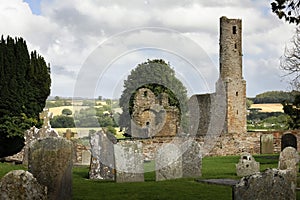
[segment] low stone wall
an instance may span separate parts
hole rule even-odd
[[[290,133],[296,136],[297,140],[297,146],[300,147],[300,130],[295,131],[272,131],[252,132],[248,132],[244,134],[224,134],[220,136],[214,146],[209,152],[206,156],[218,156],[235,155],[239,155],[243,152],[247,152],[251,154],[260,154],[260,139],[261,135],[268,134],[273,134],[273,143],[274,153],[281,153],[281,136],[287,133]],[[155,155],[156,150],[164,143],[169,143],[175,138],[171,137],[157,137],[149,139],[137,139],[143,143],[143,153],[146,159],[153,160]],[[203,145],[203,137],[198,137],[194,139]],[[297,151],[300,152],[300,148],[298,148]]]

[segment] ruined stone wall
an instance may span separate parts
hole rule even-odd
[[[192,135],[202,136],[206,134],[208,130],[211,114],[211,102],[212,94],[205,94],[201,95],[193,95],[189,100],[188,104],[189,108],[189,112],[191,128],[190,133],[194,134]]]
[[[295,135],[297,139],[297,146],[300,147],[300,130],[297,131],[275,131],[253,132],[249,132],[242,134],[222,134],[218,139],[218,140],[207,156],[218,156],[235,155],[239,155],[243,152],[247,152],[251,154],[260,154],[260,136],[264,134],[272,134],[274,139],[273,138],[274,153],[281,153],[281,136],[287,133],[291,133]],[[143,152],[145,159],[149,160],[153,160],[156,151],[159,147],[165,143],[170,143],[175,137],[154,137],[156,138],[142,139],[138,140],[143,143]],[[203,141],[203,137],[197,137],[195,140],[201,144]],[[300,148],[298,148],[297,151],[300,152]]]
[[[179,128],[180,118],[179,119],[180,114],[179,109],[173,106],[170,106],[168,100],[168,95],[165,93],[160,94],[160,96],[155,96],[153,92],[146,88],[141,88],[136,92],[135,97],[132,117],[137,126],[132,130],[132,136],[139,138],[139,136],[145,138],[155,136],[175,136],[177,133]]]

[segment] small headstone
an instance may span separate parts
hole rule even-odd
[[[29,152],[28,161],[29,165],[28,166],[29,170],[36,178],[40,184],[47,186],[48,190],[48,199],[51,200],[62,199],[67,200],[72,198],[72,166],[73,146],[71,142],[63,138],[50,137],[41,139],[34,142],[30,145]]]
[[[1,179],[0,184],[0,199],[3,200],[46,200],[47,198],[47,188],[44,186],[40,185],[34,176],[30,173],[26,171],[22,170],[15,170],[8,173]]]
[[[181,151],[176,144],[163,144],[157,151],[155,161],[156,181],[167,180],[171,179],[182,178],[183,173],[182,170],[182,158]]]
[[[191,141],[187,141],[185,147],[186,145],[186,149],[183,149],[182,160],[182,176],[185,177],[199,177],[201,176],[202,162],[202,158],[200,150],[202,150],[199,148],[201,148],[199,143],[193,140]]]
[[[259,162],[256,162],[254,158],[248,153],[243,153],[241,156],[238,164],[236,164],[236,170],[237,176],[247,176],[253,174],[260,171],[260,166]]]
[[[238,184],[235,185],[233,189],[233,200],[262,200],[266,199],[295,200],[296,198],[296,186],[293,182],[293,177],[290,172],[291,171],[285,170],[272,169],[268,169],[262,173],[259,172],[249,176],[243,177]]]
[[[287,147],[280,153],[278,167],[281,170],[290,170],[295,179],[295,184],[297,180],[297,175],[299,167],[298,168],[299,159],[299,155],[295,148],[291,147]]]
[[[116,182],[143,182],[144,180],[144,161],[142,151],[142,143],[137,141],[123,141],[125,142],[118,143],[114,145],[115,158],[116,172]]]
[[[82,153],[82,165],[90,165],[91,159],[91,152],[87,150],[83,150]]]
[[[281,150],[282,152],[284,148],[287,147],[294,147],[297,151],[297,140],[296,136],[290,133],[286,133],[288,134],[284,134],[281,139]]]
[[[110,134],[111,133],[106,133],[102,130],[101,130],[94,134],[90,134],[90,139],[91,151],[92,157],[90,161],[90,165],[89,178],[92,179],[96,179],[115,180],[115,166],[114,149],[113,145],[118,142],[114,135]]]
[[[264,134],[260,136],[260,148],[261,154],[273,154],[274,150],[273,143],[273,134]]]

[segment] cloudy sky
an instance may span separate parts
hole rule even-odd
[[[295,27],[280,20],[271,12],[270,1],[266,0],[183,0],[133,0],[129,1],[117,0],[0,0],[0,33],[5,36],[22,37],[26,40],[29,50],[37,50],[51,65],[52,86],[51,91],[51,96],[89,96],[118,97],[122,89],[123,81],[137,64],[153,58],[162,58],[169,62],[176,72],[177,77],[187,86],[189,94],[210,92],[214,91],[214,83],[218,77],[219,27],[219,17],[224,16],[231,18],[240,18],[243,22],[243,55],[244,77],[247,82],[247,96],[252,97],[261,92],[272,90],[289,90],[288,81],[282,77],[283,72],[279,70],[279,59],[293,34]]]

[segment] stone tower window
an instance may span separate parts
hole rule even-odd
[[[236,92],[236,96],[238,96],[238,92]]]
[[[236,112],[237,116],[238,114],[238,109]]]
[[[143,96],[145,97],[149,96],[148,95],[147,91],[144,91]]]
[[[235,42],[234,47],[236,50],[237,48],[237,44]]]
[[[234,26],[232,28],[232,33],[235,34],[236,34],[237,30],[237,28],[238,27]]]

